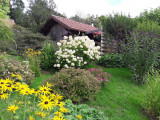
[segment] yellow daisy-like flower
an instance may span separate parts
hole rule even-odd
[[[16,75],[12,73],[11,74],[12,77],[16,77],[20,80],[22,80],[22,79],[21,75],[17,74],[19,75]]]
[[[41,117],[45,118],[46,114],[43,113],[45,112],[37,112],[34,114],[36,114]]]
[[[11,92],[12,92],[12,90],[13,86],[11,85],[7,85],[7,90]]]
[[[7,107],[9,108],[6,110],[11,111],[14,113],[15,113],[15,111],[20,107],[13,105],[12,105]]]
[[[51,84],[47,82],[47,87],[50,87],[54,85],[51,85]]]
[[[62,107],[66,104],[64,102],[60,102],[58,105],[60,107]]]
[[[14,82],[14,80],[10,80],[9,78],[6,78],[6,81],[11,84],[15,83]]]
[[[54,114],[60,117],[64,114],[63,113],[56,111],[58,112],[54,112]]]
[[[8,95],[10,94],[4,93],[0,93],[0,99],[4,99],[8,98]]]
[[[40,90],[32,89],[31,88],[31,93],[34,94],[35,94],[35,96],[41,95],[40,94]]]
[[[64,118],[59,116],[55,116],[51,119],[56,120],[67,120]]]
[[[18,73],[17,78],[20,80],[22,80],[22,78]]]
[[[60,108],[60,112],[66,113],[70,111],[66,108],[62,107]]]
[[[78,119],[82,119],[82,115],[77,115],[77,117]]]
[[[33,116],[29,116],[29,120],[34,120],[34,117]]]
[[[63,96],[60,96],[60,94],[56,94],[55,97],[55,99],[60,100],[62,100]]]
[[[45,99],[41,99],[42,101],[37,105],[40,106],[41,110],[46,109],[47,109],[47,111],[52,109],[53,107],[54,106],[55,106],[54,102],[53,102],[48,98],[46,97]]]
[[[31,94],[30,88],[25,88],[20,90],[20,94],[24,95],[28,95]]]
[[[51,94],[50,91],[51,90],[53,90],[48,87],[43,85],[44,86],[39,86],[39,90],[44,94],[46,95],[47,94]]]
[[[4,92],[7,90],[7,86],[9,85],[7,81],[2,79],[0,81],[0,89],[3,93]]]
[[[18,104],[22,104],[24,102],[19,101]]]

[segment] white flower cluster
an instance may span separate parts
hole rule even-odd
[[[57,64],[54,65],[54,67],[63,68],[63,67],[68,68],[72,66],[73,67],[78,67],[82,66],[86,64],[92,60],[99,59],[100,57],[100,51],[99,53],[100,48],[98,45],[96,48],[94,40],[90,40],[87,36],[84,36],[72,38],[72,36],[66,37],[65,35],[64,40],[59,40],[61,41],[56,44],[59,46],[59,50],[55,53],[57,56]]]

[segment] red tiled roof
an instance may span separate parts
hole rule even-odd
[[[74,30],[83,32],[87,32],[92,31],[98,29],[90,25],[81,23],[76,21],[75,21],[65,18],[53,15],[52,16],[51,18],[61,25],[69,30]]]

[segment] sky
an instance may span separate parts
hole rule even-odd
[[[148,10],[156,8],[159,6],[160,6],[160,0],[54,0],[57,6],[56,10],[61,13],[66,15],[68,17],[74,16],[76,14],[81,15],[81,17],[86,17],[88,13],[89,14],[98,15],[98,16],[103,15],[107,15],[115,13],[121,13],[125,15],[130,15],[132,18],[137,16],[146,9]],[[23,0],[26,1],[28,0]]]

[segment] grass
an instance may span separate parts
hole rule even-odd
[[[36,77],[33,82],[31,86],[33,88],[38,89],[38,86],[41,86],[43,84],[43,80],[45,80],[53,75],[51,74],[41,74],[41,76],[40,77]]]
[[[129,71],[129,69],[121,68],[102,68],[104,71],[110,73],[112,76],[112,81],[110,81],[107,87],[101,89],[101,90],[96,96],[95,100],[93,101],[89,101],[88,103],[89,105],[98,109],[102,110],[109,119],[110,120],[147,120],[147,118],[143,113],[140,105],[139,102],[140,97],[138,96],[138,92],[143,90],[143,86],[140,86],[131,81],[131,74]],[[93,65],[89,66],[91,67],[92,66],[93,68]]]

